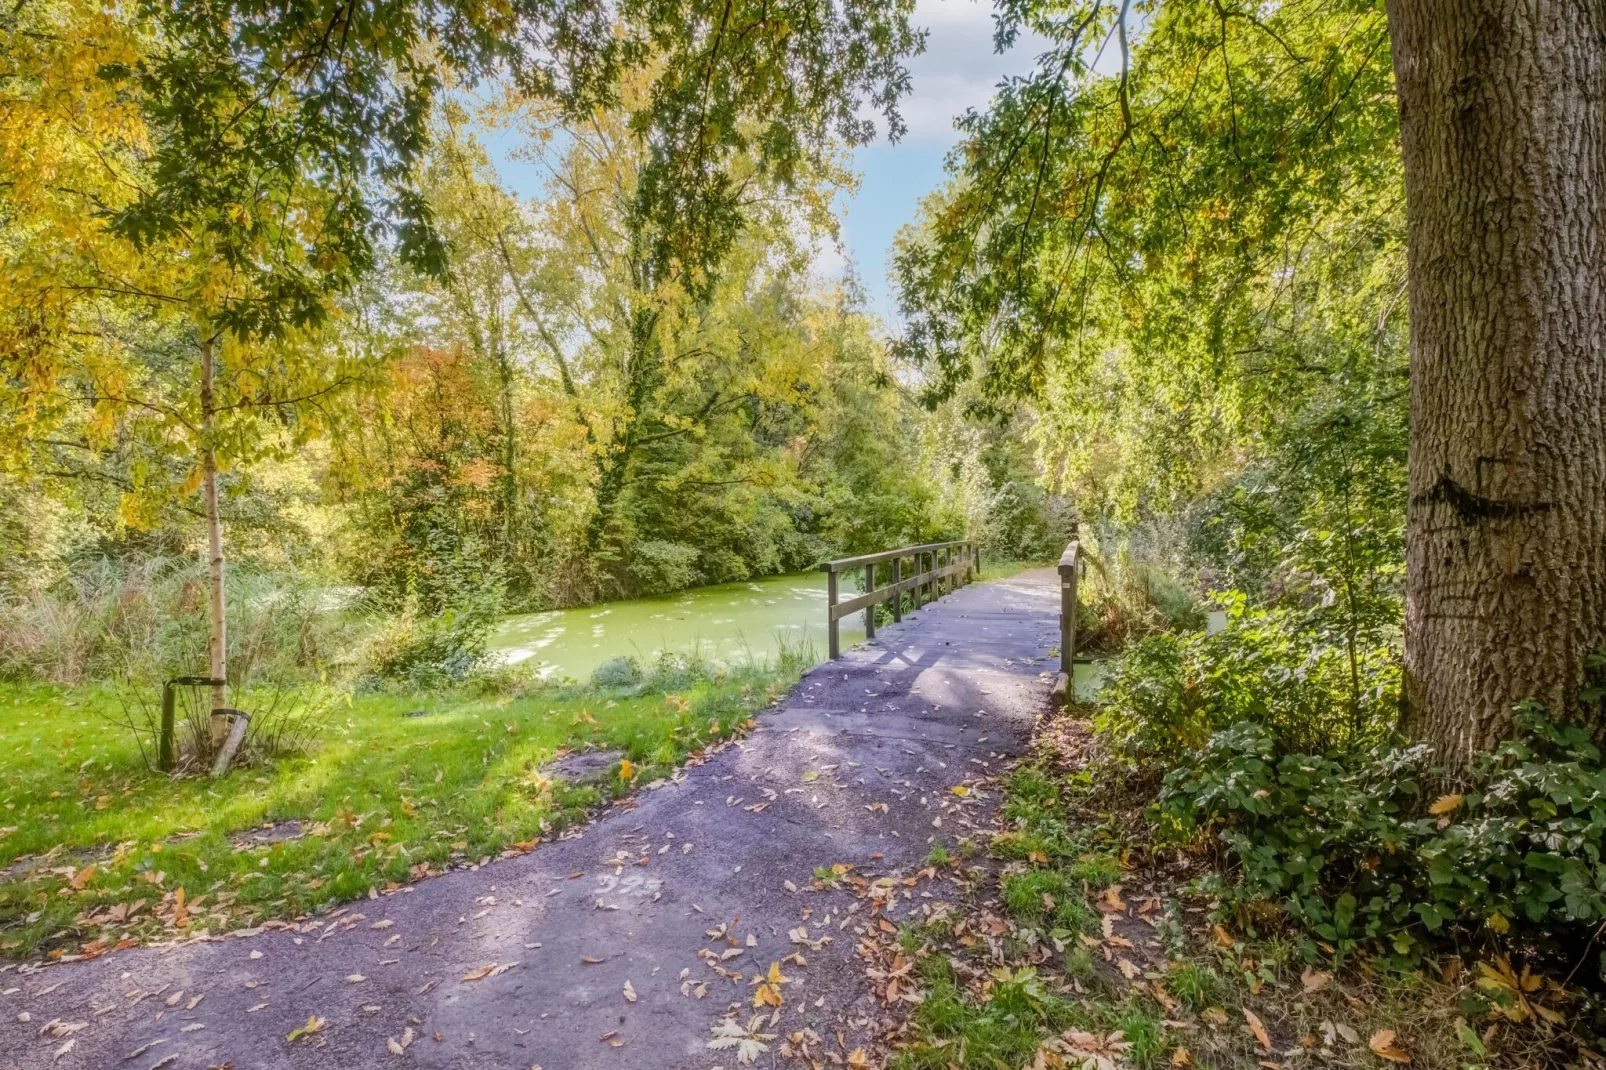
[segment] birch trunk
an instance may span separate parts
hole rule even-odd
[[[202,461],[203,487],[207,538],[210,677],[216,681],[226,681],[226,621],[224,591],[224,563],[217,489],[214,392],[214,339],[208,338],[201,342]],[[214,746],[222,744],[228,730],[228,718],[219,712],[227,707],[226,687],[220,683],[212,686],[210,731]]]
[[[1567,716],[1592,719],[1599,735],[1601,711],[1580,708],[1578,694],[1587,655],[1606,648],[1606,6],[1595,0],[1387,0],[1400,111],[1407,200],[1412,388],[1405,655],[1406,727],[1456,765],[1512,734],[1512,705],[1530,697]]]

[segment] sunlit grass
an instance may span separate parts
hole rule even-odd
[[[151,938],[238,927],[319,910],[457,864],[476,862],[553,833],[628,784],[617,773],[595,786],[573,787],[550,781],[539,768],[564,749],[618,749],[630,760],[635,785],[664,774],[689,755],[730,735],[788,682],[791,672],[751,669],[696,679],[680,690],[606,693],[588,689],[541,690],[515,698],[371,694],[342,699],[322,715],[309,753],[235,771],[219,779],[166,777],[147,770],[131,733],[113,723],[122,706],[112,688],[0,685],[0,947],[9,956],[97,947],[96,939]],[[309,834],[275,844],[242,844],[239,837],[264,824],[301,819]],[[55,854],[30,873],[4,872],[17,858]],[[176,893],[183,888],[187,907],[176,912]],[[125,919],[93,921],[121,910]]]

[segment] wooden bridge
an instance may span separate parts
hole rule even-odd
[[[903,594],[911,594],[914,608],[968,583],[980,574],[979,544],[968,540],[911,546],[865,555],[829,561],[820,566],[828,575],[828,650],[830,659],[840,658],[839,620],[855,612],[864,611],[867,639],[875,636],[876,607],[890,601],[893,621],[902,621]],[[865,592],[844,601],[840,601],[840,576],[863,571]]]
[[[826,561],[821,567],[828,574],[828,649],[831,660],[840,658],[839,620],[863,610],[867,639],[875,636],[876,606],[890,602],[893,621],[902,620],[903,595],[911,594],[915,608],[979,577],[981,565],[979,544],[969,540],[904,547],[872,554]],[[1056,703],[1063,704],[1071,693],[1076,645],[1076,611],[1079,579],[1086,566],[1074,534],[1057,565],[1060,590],[1060,669],[1053,692]],[[863,569],[863,594],[841,601],[839,576],[857,573]]]

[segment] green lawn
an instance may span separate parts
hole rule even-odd
[[[0,952],[9,957],[93,953],[122,941],[169,938],[317,911],[458,864],[477,862],[552,834],[628,784],[617,773],[599,786],[575,787],[549,781],[538,768],[564,748],[620,749],[628,756],[637,785],[666,773],[689,755],[738,732],[753,712],[783,690],[793,674],[752,669],[634,695],[573,688],[538,691],[512,699],[374,694],[342,699],[323,716],[310,752],[220,777],[172,779],[146,770],[131,734],[108,720],[122,709],[111,688],[0,684]],[[305,822],[305,836],[271,844],[241,843],[241,834],[290,818]],[[29,873],[12,865],[18,858],[56,853]],[[428,716],[408,718],[403,713],[423,708]]]

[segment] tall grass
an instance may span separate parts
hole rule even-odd
[[[201,673],[206,668],[207,630],[204,567],[189,557],[153,556],[136,560],[101,557],[77,562],[69,575],[49,584],[0,592],[0,679],[39,680],[68,685],[111,677],[150,684],[168,677]],[[362,614],[346,606],[342,593],[296,573],[235,566],[226,576],[229,678],[243,686],[286,684],[350,672],[366,627]]]
[[[1078,591],[1078,653],[1105,654],[1116,652],[1132,641],[1150,635],[1203,629],[1207,614],[1196,593],[1175,577],[1180,566],[1151,540],[1132,536],[1101,539],[1084,530],[1079,542],[1088,565],[1086,576]]]

